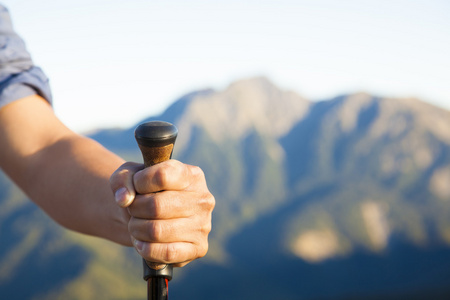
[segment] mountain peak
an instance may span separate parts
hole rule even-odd
[[[249,89],[256,89],[263,90],[266,88],[276,88],[276,87],[267,77],[261,76],[257,76],[259,77],[253,77],[239,80],[232,83],[228,86],[228,89],[242,88]]]
[[[280,90],[270,81],[264,77],[258,77],[238,81],[229,85],[225,90],[210,94],[197,97],[191,104],[184,119],[181,123],[185,126],[200,126],[206,129],[210,136],[216,140],[221,140],[225,138],[242,138],[250,131],[254,130],[264,135],[275,136],[280,136],[286,133],[292,126],[296,122],[305,114],[308,109],[310,102],[292,92]]]

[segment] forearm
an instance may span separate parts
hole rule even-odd
[[[124,245],[131,245],[127,227],[128,215],[127,211],[120,207],[114,202],[113,195],[109,183],[109,177],[124,161],[94,141],[77,135],[73,135],[63,139],[35,154],[30,159],[33,163],[27,184],[24,188],[32,199],[49,215],[57,222],[69,229],[88,234],[105,238]]]
[[[57,119],[49,105],[38,96],[32,96],[14,102],[0,110],[0,143],[2,147],[0,154],[0,166],[30,198],[57,222],[70,229],[84,233],[109,239],[121,244],[130,245],[129,236],[127,230],[128,213],[116,205],[109,184],[109,177],[124,161],[94,141],[78,135],[69,130]]]

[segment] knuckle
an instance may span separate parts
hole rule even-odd
[[[146,252],[142,253],[143,258],[149,261],[156,261],[158,257],[158,250],[156,246],[155,248],[155,245],[149,242],[148,247]]]
[[[165,261],[169,263],[177,262],[178,257],[179,255],[179,251],[175,244],[167,244],[167,245],[164,257]]]
[[[168,185],[170,178],[171,170],[172,168],[167,165],[163,166],[165,167],[161,167],[155,172],[154,179],[157,186],[162,188]]]
[[[131,162],[125,162],[117,169],[115,171],[113,174],[113,175],[117,175],[127,173],[134,171],[135,171],[136,168],[137,170],[138,164]]]
[[[207,240],[206,242],[202,243],[198,248],[197,254],[197,258],[201,258],[205,256],[207,254],[209,247]]]
[[[190,169],[192,174],[201,178],[205,178],[205,175],[202,169],[198,166],[190,166]]]
[[[214,209],[215,205],[215,199],[214,197],[210,192],[206,193],[201,198],[201,207],[210,212]]]
[[[129,176],[129,170],[122,167],[113,172],[109,179],[110,184],[112,185],[116,185],[118,184],[124,180]]]
[[[155,241],[159,241],[163,235],[163,229],[160,223],[161,222],[153,221],[149,221],[148,223],[148,227],[149,227],[148,231],[151,237],[151,239]]]
[[[212,230],[212,226],[210,221],[208,222],[204,222],[202,226],[201,225],[201,230],[200,230],[202,234],[207,236],[211,231]]]
[[[203,184],[201,185],[206,187],[206,178],[204,173],[202,169],[198,166],[190,166],[190,176],[198,183],[199,183]]]
[[[156,193],[152,195],[148,204],[149,205],[148,209],[151,214],[154,218],[158,218],[162,216],[163,212],[163,202],[165,201],[161,201],[161,197],[160,193]]]

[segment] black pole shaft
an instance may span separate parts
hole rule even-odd
[[[148,292],[147,299],[169,300],[168,299],[168,279],[160,277],[150,277],[147,281],[147,294]]]

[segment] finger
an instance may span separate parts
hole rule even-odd
[[[204,243],[211,229],[210,221],[208,215],[204,218],[200,218],[201,222],[193,218],[185,218],[165,220],[145,220],[132,217],[129,222],[128,226],[129,232],[134,239],[146,242],[163,243],[182,242],[186,242],[198,244]]]
[[[195,204],[195,198],[197,195],[191,192],[167,191],[160,192],[143,195],[137,195],[135,199],[128,209],[131,216],[142,219],[162,219],[185,218],[193,215],[200,209]]]
[[[170,264],[174,264],[174,266],[182,266],[195,259],[202,257],[206,255],[207,249],[201,249],[193,244],[189,243],[180,242],[170,243],[148,243],[137,240],[134,240],[134,244],[135,248],[142,257],[148,261],[157,263]]]
[[[187,189],[191,184],[193,180],[192,166],[184,164],[175,160],[169,160],[152,166],[138,172],[134,176],[134,186],[137,192],[141,194],[145,194],[162,191],[163,190],[179,190],[179,191]]]
[[[144,167],[142,164],[127,162],[120,167],[111,175],[110,180],[110,185],[112,190],[114,194],[115,200],[120,207],[126,207],[130,205],[133,201],[135,197],[135,190],[133,180],[133,175]]]

